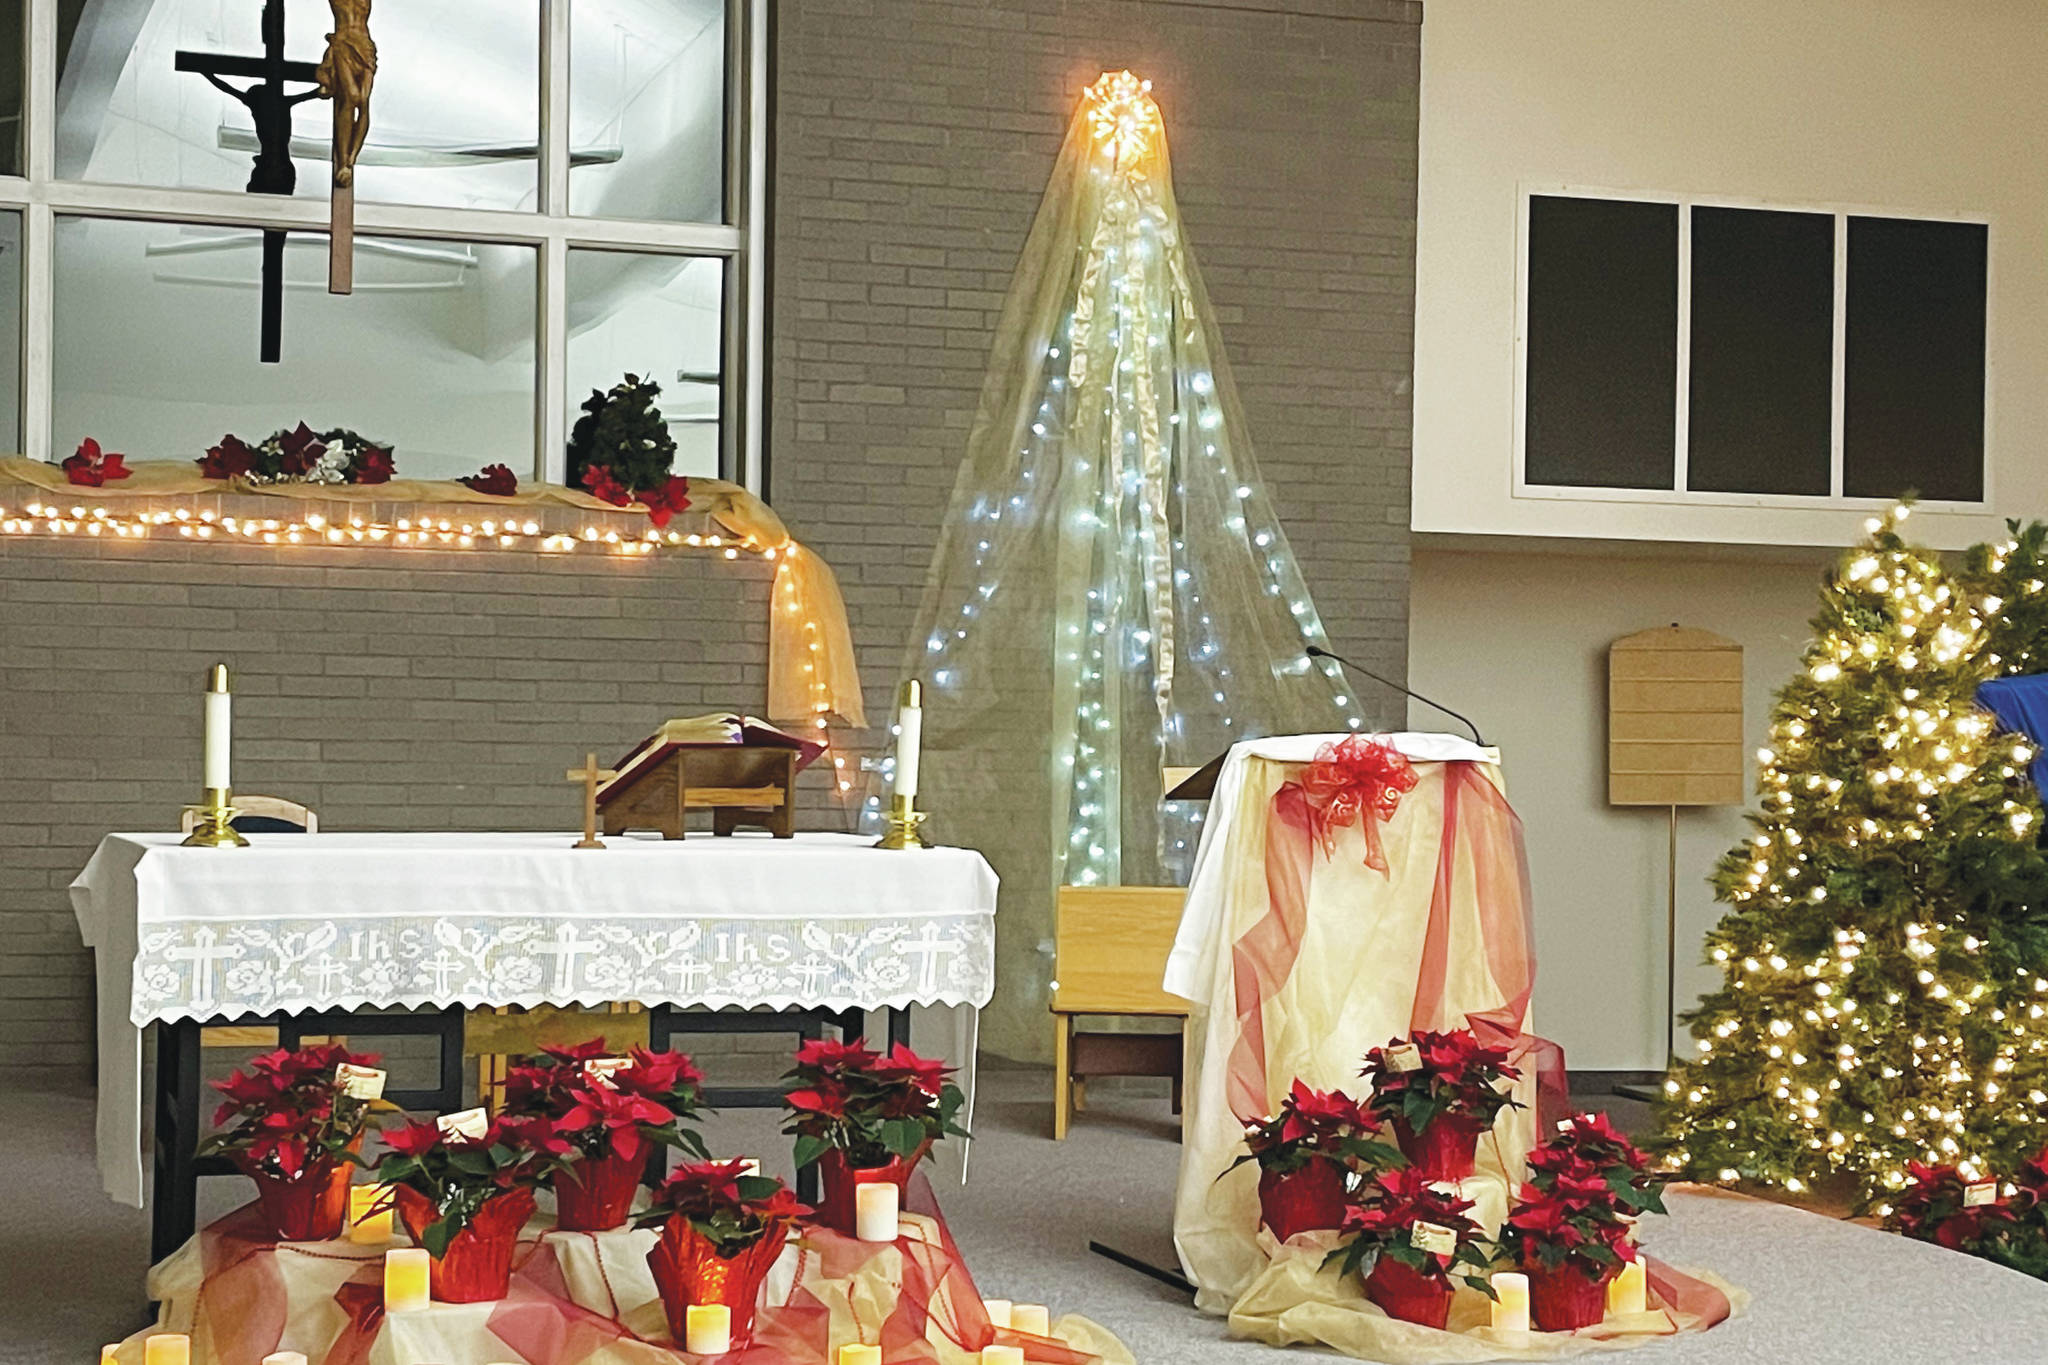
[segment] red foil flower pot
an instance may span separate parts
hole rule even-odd
[[[1419,1133],[1411,1131],[1405,1121],[1397,1119],[1393,1124],[1399,1148],[1410,1164],[1431,1180],[1457,1180],[1473,1175],[1478,1141],[1485,1128],[1476,1120],[1464,1115],[1440,1114]]]
[[[519,1234],[535,1211],[536,1199],[532,1189],[518,1188],[490,1197],[449,1243],[444,1255],[430,1262],[431,1293],[437,1301],[455,1303],[494,1301],[505,1297]],[[397,1211],[416,1243],[437,1215],[433,1202],[410,1186],[398,1186],[395,1191]]]
[[[1313,1157],[1304,1167],[1284,1174],[1262,1170],[1258,1184],[1262,1224],[1283,1244],[1297,1233],[1341,1227],[1347,1206],[1346,1172],[1337,1162]]]
[[[1619,1271],[1590,1276],[1568,1262],[1558,1268],[1547,1268],[1524,1260],[1524,1269],[1529,1278],[1532,1319],[1537,1330],[1563,1332],[1601,1324],[1605,1314],[1607,1282]]]
[[[768,1274],[782,1253],[787,1237],[787,1227],[774,1225],[759,1241],[729,1257],[720,1257],[718,1247],[694,1228],[686,1217],[671,1216],[655,1246],[647,1253],[647,1261],[664,1308],[669,1330],[677,1345],[686,1340],[686,1309],[693,1305],[723,1304],[730,1313],[733,1352],[744,1350],[751,1342],[754,1318]]]
[[[293,1181],[244,1163],[243,1168],[255,1184],[258,1203],[272,1236],[281,1241],[319,1241],[339,1239],[345,1228],[353,1167],[325,1156],[308,1163]]]
[[[881,1167],[855,1168],[849,1165],[844,1152],[835,1148],[827,1151],[818,1161],[821,1180],[821,1197],[815,1211],[814,1222],[849,1236],[856,1235],[856,1184],[886,1182],[895,1184],[900,1192],[904,1190],[925,1149],[911,1159],[898,1158]],[[899,1207],[907,1207],[907,1201],[899,1197]]]
[[[576,1161],[570,1168],[554,1172],[552,1186],[557,1199],[557,1227],[569,1231],[596,1232],[619,1228],[626,1220],[648,1162],[644,1151],[631,1160],[614,1153]]]
[[[1364,1290],[1367,1297],[1392,1317],[1441,1330],[1446,1327],[1454,1291],[1450,1285],[1433,1276],[1411,1268],[1385,1255],[1380,1255],[1364,1279]]]

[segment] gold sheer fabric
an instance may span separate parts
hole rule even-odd
[[[902,672],[926,683],[921,801],[939,838],[981,848],[1002,876],[998,995],[983,1017],[987,1045],[1009,1056],[1047,1053],[1051,909],[1057,885],[1180,883],[1195,846],[1199,808],[1162,807],[1163,768],[1199,765],[1245,735],[1361,727],[1363,719],[1334,666],[1312,664],[1303,647],[1323,639],[1321,624],[1260,479],[1216,326],[1176,205],[1160,110],[1130,73],[1111,73],[1089,89],[1072,121],[1011,284],[992,345],[984,386]]]

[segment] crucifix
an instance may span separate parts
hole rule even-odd
[[[598,768],[594,753],[587,753],[585,766],[581,769],[567,770],[564,780],[584,783],[584,837],[573,846],[580,849],[601,849],[606,847],[597,836],[596,802],[599,785],[617,777],[617,771]]]
[[[313,98],[332,97],[336,102],[330,234],[329,292],[345,294],[352,288],[353,169],[368,129],[367,107],[377,58],[366,27],[371,0],[330,0],[337,24],[325,56],[319,65],[285,60],[284,0],[265,0],[261,24],[263,56],[236,56],[179,51],[175,55],[175,70],[199,74],[249,109],[259,147],[247,188],[252,193],[291,195],[297,176],[290,154],[292,110]],[[261,286],[260,361],[275,364],[280,358],[286,232],[281,229],[264,229]],[[251,79],[247,87],[228,84],[227,77]],[[288,91],[286,83],[309,83],[310,89]]]

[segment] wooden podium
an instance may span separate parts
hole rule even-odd
[[[686,814],[695,808],[712,810],[714,836],[729,836],[741,828],[760,828],[784,839],[794,837],[795,788],[799,751],[789,748],[722,744],[676,745],[654,762],[609,784],[597,797],[604,835],[615,836],[635,830],[659,830],[666,839],[684,839]]]

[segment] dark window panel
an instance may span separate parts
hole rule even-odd
[[[1674,204],[1533,195],[1529,205],[1528,280],[1525,404],[1525,480],[1532,485],[1666,489],[1674,484],[1677,315],[1678,209]]]
[[[1831,489],[1834,218],[1830,215],[1699,206],[1692,214],[1692,291],[1687,487],[1692,490],[1768,494],[1828,495]]]
[[[1983,492],[1988,229],[1978,224],[1853,217],[1849,220],[1847,310],[1844,493],[1861,497],[1894,497],[1911,490],[1928,499],[1981,501]]]

